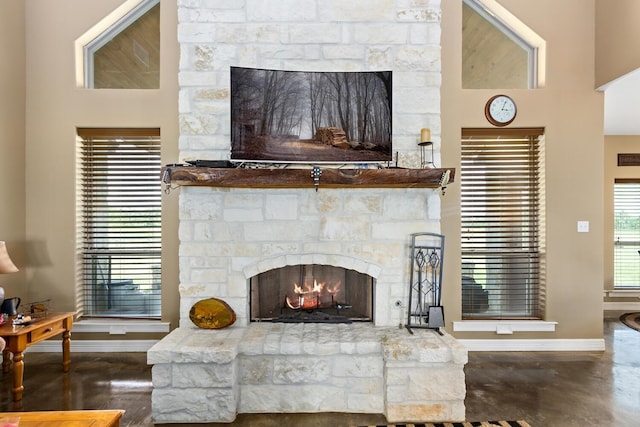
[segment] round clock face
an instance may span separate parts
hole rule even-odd
[[[511,123],[515,118],[517,110],[515,102],[509,97],[505,95],[497,95],[491,98],[490,98],[485,107],[485,116],[489,122],[496,126],[505,126]]]

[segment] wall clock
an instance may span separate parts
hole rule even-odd
[[[509,96],[503,95],[495,95],[488,100],[485,106],[485,115],[488,121],[495,126],[505,126],[511,123],[516,118],[517,108],[515,102]]]

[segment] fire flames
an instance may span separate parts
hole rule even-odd
[[[335,295],[339,292],[341,285],[340,281],[334,284],[328,284],[324,282],[318,282],[315,278],[312,285],[306,284],[302,286],[294,282],[293,291],[297,296],[297,298],[291,298],[287,295],[285,299],[286,304],[289,308],[294,310],[307,309],[315,309],[333,307],[335,304]]]

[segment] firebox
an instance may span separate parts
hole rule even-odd
[[[348,323],[354,321],[373,322],[374,277],[357,271],[335,266],[314,264],[302,264],[277,268],[258,274],[250,279],[250,305],[251,321],[309,322],[328,323]]]

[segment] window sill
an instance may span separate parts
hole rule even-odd
[[[517,332],[555,332],[557,322],[542,321],[534,320],[510,320],[506,321],[502,320],[468,320],[464,321],[453,322],[453,330],[460,332],[494,332],[500,335],[508,335]]]
[[[87,319],[74,322],[73,327],[73,332],[84,333],[102,333],[106,332],[112,335],[121,335],[129,333],[166,333],[170,331],[170,323],[150,320],[140,320],[106,319]]]
[[[640,289],[615,289],[613,290],[605,290],[604,292],[606,297],[615,298],[640,298]]]

